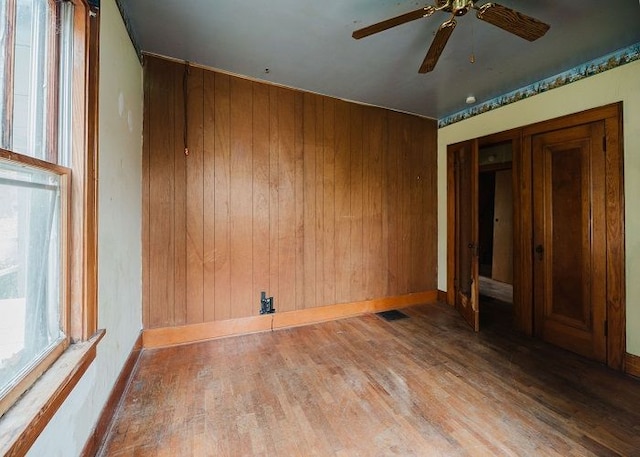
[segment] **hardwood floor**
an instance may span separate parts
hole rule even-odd
[[[411,318],[388,322],[373,314],[287,330],[236,337],[166,349],[145,351],[118,413],[102,456],[427,456],[500,455],[537,456],[640,455],[640,382],[542,342],[510,333],[499,304],[483,304],[482,331],[474,335],[454,310],[443,304],[418,306],[402,310]]]

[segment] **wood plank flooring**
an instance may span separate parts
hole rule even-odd
[[[513,334],[505,323],[506,311],[497,304],[483,304],[482,332],[474,335],[452,308],[442,304],[417,306],[403,310],[411,318],[388,322],[373,314],[309,326],[144,352],[101,454],[107,456],[482,456],[486,455],[539,456],[640,455],[640,382],[537,340]]]
[[[481,296],[492,298],[507,303],[513,303],[513,285],[505,283],[483,276],[479,276],[479,292]]]

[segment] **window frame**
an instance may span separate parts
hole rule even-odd
[[[99,85],[99,8],[95,3],[84,0],[59,0],[73,3],[73,42],[71,121],[71,171],[63,167],[5,150],[0,150],[0,156],[65,173],[67,192],[65,213],[68,219],[68,227],[65,240],[67,244],[65,278],[68,289],[68,311],[64,316],[66,327],[66,343],[49,353],[51,365],[41,373],[34,372],[31,388],[14,403],[0,419],[0,455],[22,455],[26,453],[89,367],[96,356],[96,347],[106,332],[97,328],[97,283],[98,279],[97,244],[98,107]]]

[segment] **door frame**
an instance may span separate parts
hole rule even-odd
[[[476,138],[478,147],[510,141],[513,147],[512,172],[513,197],[514,289],[514,327],[529,336],[533,335],[534,308],[533,303],[533,214],[532,137],[537,134],[603,120],[605,127],[605,141],[606,233],[606,313],[607,365],[616,370],[624,370],[626,346],[626,302],[624,205],[623,130],[622,126],[623,112],[622,102],[619,102],[510,130]],[[455,302],[454,274],[455,268],[455,185],[452,162],[447,154],[447,302],[452,306]]]

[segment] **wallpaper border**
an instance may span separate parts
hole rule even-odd
[[[539,94],[607,71],[640,59],[640,42],[586,63],[552,77],[543,80],[492,99],[468,109],[453,114],[438,121],[438,127],[442,128],[469,118]]]

